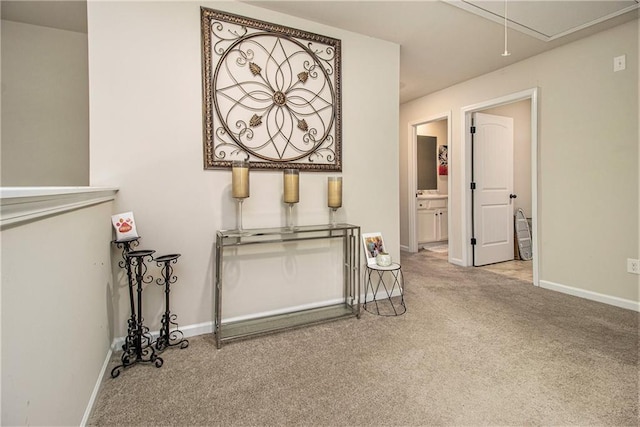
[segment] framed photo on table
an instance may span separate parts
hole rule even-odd
[[[386,251],[382,235],[380,232],[375,232],[371,233],[363,233],[362,236],[363,243],[365,255],[367,260],[367,265],[376,265],[376,256],[380,253],[386,253]]]

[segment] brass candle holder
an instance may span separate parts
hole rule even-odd
[[[243,230],[242,219],[242,206],[244,199],[249,197],[250,193],[249,188],[249,161],[232,161],[232,196],[236,201],[237,206],[236,211],[236,223],[238,232]]]
[[[337,224],[335,219],[337,209],[342,206],[342,177],[328,177],[328,206],[330,209],[330,225],[334,228]]]
[[[299,171],[296,169],[285,169],[283,174],[284,188],[283,201],[288,204],[287,228],[294,229],[293,220],[293,206],[299,202]]]

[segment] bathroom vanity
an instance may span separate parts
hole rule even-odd
[[[448,240],[448,196],[440,194],[426,194],[417,196],[417,217],[418,239],[418,244],[444,241]]]

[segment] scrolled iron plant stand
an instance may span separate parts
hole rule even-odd
[[[156,341],[155,348],[161,352],[172,346],[180,346],[180,349],[187,348],[189,344],[188,340],[184,339],[184,334],[178,328],[177,315],[170,312],[170,285],[177,282],[177,276],[173,275],[173,267],[170,265],[177,263],[177,259],[182,255],[179,254],[171,254],[155,258],[157,265],[162,268],[163,277],[157,279],[155,284],[165,287],[165,312],[162,317],[160,333]],[[175,325],[175,330],[170,331],[171,325]]]
[[[133,288],[132,275],[129,273],[129,279],[132,315],[130,322],[135,318],[135,326],[130,326],[123,348],[123,353],[121,357],[122,364],[115,367],[111,372],[112,378],[116,378],[122,369],[125,369],[138,363],[153,363],[157,368],[161,367],[163,363],[163,359],[157,356],[153,347],[153,340],[148,328],[143,325],[142,304],[142,299],[143,283],[149,283],[153,280],[152,276],[145,276],[148,270],[144,260],[147,256],[151,262],[154,250],[138,250],[126,252],[125,256],[129,263],[129,272],[132,267],[135,271],[135,278],[137,294],[137,306],[138,308],[137,317],[135,317],[135,309],[133,301]]]
[[[134,301],[134,284],[131,266],[131,261],[127,254],[134,248],[138,246],[140,237],[137,237],[124,240],[114,240],[116,247],[122,249],[122,260],[118,262],[118,266],[126,270],[129,293],[131,315],[128,321],[128,332],[127,337],[134,336],[134,332],[137,322]],[[124,352],[128,352],[130,347],[133,344],[126,338],[122,348]]]

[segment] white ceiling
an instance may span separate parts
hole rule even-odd
[[[70,0],[66,1],[50,0],[1,0],[0,11],[2,19],[36,25],[78,32],[87,33],[87,5],[86,0]]]
[[[549,41],[583,29],[631,11],[638,8],[638,0],[616,1],[547,1],[543,2],[537,1],[517,1],[467,0],[451,1],[449,3],[504,25],[505,7],[508,12],[509,27],[533,36],[545,41]]]
[[[566,1],[544,0],[529,1],[509,0],[507,6],[509,22],[508,45],[511,55],[503,58],[504,46],[504,1],[456,0],[446,1],[312,1],[245,1],[256,6],[393,42],[401,45],[400,72],[400,104],[483,74],[490,72],[567,43],[634,19],[638,19],[638,1],[590,1],[570,0]]]
[[[504,50],[504,1],[476,0],[460,0],[366,1],[362,0],[322,1],[307,0],[289,1],[268,1],[247,1],[245,3],[396,43],[401,46],[400,70],[400,102],[403,103],[480,75],[493,71],[569,42],[638,18],[639,0],[609,0],[603,1],[563,0],[508,0],[507,7],[508,27],[508,49],[512,55],[505,57],[501,56]],[[87,33],[86,0],[58,1],[13,1],[1,0],[2,19]]]

